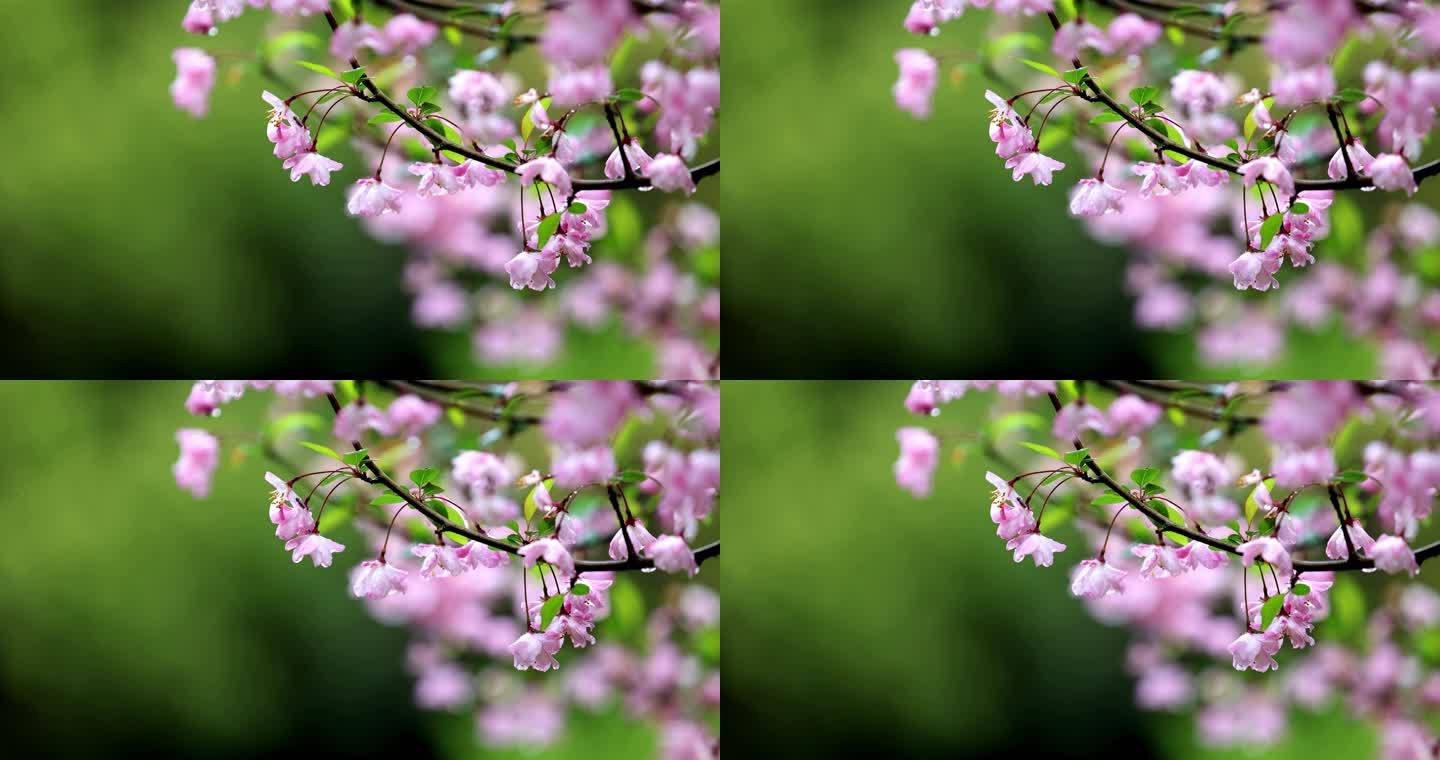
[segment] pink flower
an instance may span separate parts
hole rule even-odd
[[[469,160],[464,164],[444,164],[432,162],[414,162],[408,168],[409,173],[420,178],[416,193],[422,197],[438,197],[460,192],[471,186],[467,179]]]
[[[1124,589],[1125,572],[1096,559],[1086,559],[1072,570],[1070,590],[1074,596],[1087,599],[1098,599],[1109,595],[1122,593]]]
[[[1085,429],[1093,430],[1104,436],[1110,435],[1111,431],[1105,416],[1097,407],[1082,400],[1077,400],[1064,406],[1056,413],[1052,427],[1052,434],[1058,439],[1067,441],[1076,437]]]
[[[1008,541],[1035,530],[1035,520],[1032,511],[1025,505],[1012,485],[992,472],[987,472],[986,477],[994,488],[990,510],[990,518],[997,526],[997,536]]]
[[[447,545],[426,543],[411,546],[412,554],[423,559],[420,573],[422,577],[429,579],[457,576],[474,567],[459,556],[457,547]]]
[[[197,498],[206,498],[210,492],[212,475],[218,463],[219,441],[212,435],[201,429],[188,428],[176,431],[176,439],[180,447],[180,457],[173,466],[172,471],[178,487],[189,492]]]
[[[1229,173],[1198,160],[1192,158],[1176,169],[1176,173],[1189,187],[1194,188],[1203,186],[1212,187],[1228,183],[1229,179]]]
[[[261,98],[272,107],[267,122],[267,139],[275,145],[274,157],[285,159],[311,147],[312,139],[309,130],[300,125],[300,119],[290,108],[286,102],[268,91],[264,91]]]
[[[670,535],[660,535],[641,552],[653,561],[656,568],[665,572],[685,572],[692,577],[698,573],[698,568],[692,551],[681,537]]]
[[[644,172],[656,189],[667,192],[683,191],[687,196],[695,193],[695,186],[689,169],[678,155],[663,153],[657,153]]]
[[[1369,556],[1373,559],[1376,569],[1392,574],[1405,572],[1412,576],[1418,575],[1419,566],[1414,553],[1401,536],[1381,535],[1374,542],[1369,551]]]
[[[1349,174],[1342,151],[1347,152],[1357,174],[1365,175],[1374,159],[1359,140],[1347,142],[1343,149],[1338,149],[1328,163],[1327,174],[1331,179],[1343,179]]]
[[[1012,179],[1018,182],[1024,175],[1030,175],[1034,185],[1049,185],[1052,181],[1052,172],[1063,169],[1065,164],[1034,151],[1026,151],[1014,155],[1007,159],[1005,164],[1006,168],[1012,169]]]
[[[1157,423],[1162,413],[1161,407],[1133,394],[1124,394],[1112,401],[1106,412],[1108,423],[1114,434],[1131,436],[1140,434]]]
[[[1228,554],[1214,549],[1203,543],[1194,540],[1176,550],[1176,555],[1182,563],[1191,569],[1215,569],[1226,563]]]
[[[314,532],[315,524],[311,514],[288,483],[274,474],[267,472],[265,477],[274,489],[271,496],[269,511],[269,520],[277,526],[276,537],[287,542],[301,535]]]
[[[569,197],[572,191],[572,180],[562,165],[553,158],[545,157],[539,157],[520,165],[516,171],[521,180],[522,186],[529,186],[538,180],[550,184],[558,197]]]
[[[301,176],[309,176],[313,186],[328,186],[331,172],[344,168],[342,164],[315,152],[309,150],[296,153],[282,162],[282,167],[290,170],[292,182],[298,181]]]
[[[368,47],[382,54],[389,52],[378,29],[368,23],[364,23],[357,17],[348,22],[340,24],[333,32],[329,49],[333,57],[343,60],[355,57],[362,48]]]
[[[1132,546],[1132,554],[1143,559],[1140,573],[1141,577],[1149,579],[1160,579],[1181,575],[1192,568],[1178,556],[1176,548],[1169,546],[1150,544]]]
[[[1375,543],[1375,539],[1370,537],[1358,520],[1351,520],[1348,524],[1348,531],[1357,555],[1362,557],[1369,556],[1371,549]],[[1343,529],[1338,527],[1327,542],[1325,552],[1327,557],[1334,559],[1347,559],[1349,553],[1346,543]]]
[[[637,552],[642,552],[657,539],[645,528],[642,522],[637,521],[626,526],[626,530],[629,534],[631,542]],[[627,551],[624,533],[617,530],[609,545],[608,552],[610,558],[614,560],[625,560]]]
[[[1021,562],[1026,556],[1030,556],[1037,567],[1043,566],[1047,567],[1053,565],[1053,554],[1065,550],[1066,546],[1039,533],[1032,531],[1010,540],[1005,548],[1014,552],[1014,562]]]
[[[346,212],[353,216],[366,217],[376,217],[386,213],[398,212],[400,208],[400,200],[403,195],[401,191],[372,177],[367,177],[355,182],[350,191]]]
[[[938,81],[938,62],[924,50],[911,48],[897,50],[894,58],[900,69],[899,78],[893,86],[892,92],[897,106],[920,119],[928,118],[931,112],[931,100]]]
[[[1333,477],[1337,471],[1333,451],[1328,447],[1322,446],[1308,449],[1290,450],[1276,456],[1272,465],[1276,485],[1281,488],[1297,489],[1307,485],[1324,483]]]
[[[996,145],[996,156],[1007,159],[1019,153],[1031,150],[1036,144],[1030,129],[1022,123],[1019,115],[1007,101],[988,89],[985,94],[986,99],[994,106],[990,115],[989,137]]]
[[[351,572],[351,592],[355,597],[376,600],[406,591],[408,573],[388,563],[383,559],[364,561]]]
[[[208,6],[199,0],[194,0],[188,7],[185,15],[182,20],[182,29],[187,32],[197,34],[207,34],[215,27],[215,21],[212,12]]]
[[[1262,292],[1273,287],[1278,289],[1278,282],[1273,275],[1279,270],[1282,259],[1275,257],[1263,258],[1252,251],[1247,250],[1228,265],[1228,269],[1232,273],[1235,289],[1240,290],[1251,288]]]
[[[449,79],[449,98],[464,109],[480,113],[492,113],[500,110],[509,104],[513,93],[500,79],[490,72],[462,69],[455,72]]]
[[[455,481],[468,486],[478,493],[492,495],[500,489],[509,485],[516,477],[511,468],[502,460],[494,454],[489,452],[466,450],[458,453],[452,460],[452,476]]]
[[[1271,81],[1271,89],[1276,106],[1299,106],[1312,101],[1323,101],[1334,95],[1336,88],[1334,73],[1328,64],[1321,63],[1307,68],[1277,67],[1276,72]]]
[[[1232,655],[1234,668],[1240,671],[1251,669],[1262,672],[1279,667],[1272,656],[1279,651],[1282,642],[1278,636],[1246,632],[1233,641],[1227,648]]]
[[[625,156],[632,170],[640,176],[647,176],[646,172],[653,159],[634,138],[625,138],[622,143]],[[616,147],[608,157],[604,167],[604,175],[610,179],[618,179],[625,176],[624,163],[621,156],[621,147]]]
[[[1116,16],[1111,22],[1106,31],[1110,46],[1117,54],[1134,55],[1157,42],[1162,32],[1162,27],[1133,13],[1123,13]]]
[[[1281,577],[1288,577],[1293,569],[1292,560],[1288,551],[1280,541],[1272,537],[1260,537],[1241,544],[1237,547],[1241,554],[1243,563],[1247,567],[1253,565],[1257,558],[1269,563]]]
[[[491,549],[481,542],[472,540],[456,550],[456,556],[467,568],[472,569],[480,567],[495,568],[505,564],[509,556],[507,553]],[[487,533],[493,538],[502,539],[510,531],[506,528],[495,528]]]
[[[1411,169],[1402,156],[1394,154],[1380,154],[1373,159],[1368,168],[1367,173],[1372,180],[1376,188],[1389,191],[1403,190],[1409,195],[1413,195],[1417,190],[1417,184]]]
[[[1272,184],[1285,198],[1294,195],[1295,189],[1293,177],[1283,162],[1276,158],[1266,156],[1241,164],[1238,170],[1244,178],[1246,186],[1253,186],[1262,179]]]
[[[394,16],[384,25],[379,34],[383,45],[390,53],[400,55],[410,55],[433,42],[437,36],[438,28],[433,24],[421,20],[412,14],[402,13]]]
[[[334,437],[347,441],[358,440],[365,430],[372,430],[387,436],[393,433],[389,420],[381,409],[373,404],[367,403],[362,399],[346,405],[336,414],[333,429]]]
[[[1079,181],[1071,191],[1069,210],[1072,215],[1084,217],[1094,217],[1121,212],[1120,200],[1126,195],[1124,190],[1109,184],[1098,178],[1087,178]]]
[[[210,93],[214,85],[216,66],[214,59],[199,48],[177,48],[173,53],[172,57],[177,67],[177,77],[171,85],[170,92],[172,99],[177,107],[187,111],[197,118],[205,116],[208,111]]]
[[[330,567],[333,554],[341,552],[345,547],[339,543],[322,536],[317,532],[311,532],[290,539],[286,542],[285,549],[292,552],[292,562],[298,563],[306,556],[310,556],[315,567]]]
[[[518,290],[529,288],[536,291],[542,291],[549,288],[554,288],[555,284],[551,276],[558,267],[559,259],[558,254],[553,255],[542,252],[523,250],[505,264],[505,270],[509,276],[512,288]]]
[[[573,576],[575,572],[573,559],[568,550],[561,542],[552,538],[543,538],[522,546],[518,551],[524,560],[525,568],[534,567],[538,561],[543,561],[552,566],[565,577]]]
[[[408,437],[415,436],[437,423],[443,414],[443,407],[412,394],[405,394],[395,398],[387,408],[385,414],[388,428],[396,435]]]
[[[563,645],[563,638],[546,633],[539,633],[531,631],[521,635],[508,647],[514,659],[514,665],[517,670],[533,669],[541,672],[560,667],[554,656]]]
[[[1191,186],[1178,172],[1178,167],[1165,163],[1138,162],[1132,166],[1132,172],[1142,178],[1139,195],[1146,198],[1164,196],[1181,193]]]
[[[1181,450],[1172,459],[1172,477],[1178,482],[1186,486],[1196,495],[1207,495],[1215,493],[1221,486],[1229,484],[1233,477],[1230,469],[1213,453],[1195,450]]]
[[[939,443],[935,437],[923,428],[913,427],[905,427],[896,432],[901,448],[900,455],[894,465],[894,472],[897,484],[917,498],[927,498],[931,491],[933,473],[938,463]]]
[[[1064,24],[1054,33],[1052,41],[1052,52],[1061,59],[1068,60],[1077,56],[1081,50],[1087,47],[1108,55],[1111,51],[1110,42],[1102,31],[1094,25],[1077,17],[1071,22]]]

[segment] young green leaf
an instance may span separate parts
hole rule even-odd
[[[638,471],[629,470],[621,472],[616,478],[616,481],[622,483],[638,483],[648,479],[646,473]]]
[[[343,461],[342,457],[332,449],[322,445],[304,441],[299,444],[315,452],[334,459],[338,461]]]
[[[1262,607],[1262,617],[1261,630],[1268,628],[1283,606],[1284,598],[1282,595],[1276,594],[1265,601]]]
[[[340,79],[339,75],[330,68],[320,64],[302,60],[296,60],[296,64],[313,72],[333,78]]]
[[[1089,455],[1088,449],[1079,449],[1066,452],[1061,459],[1067,464],[1077,467],[1083,464]]]
[[[413,88],[408,91],[407,96],[411,103],[417,107],[422,106],[425,102],[433,100],[438,91],[434,86],[424,86]]]
[[[564,595],[557,594],[546,599],[541,608],[541,629],[549,628],[548,627],[563,605]]]
[[[1059,460],[1063,461],[1062,456],[1056,451],[1050,447],[1039,444],[1028,442],[1021,442],[1021,445],[1037,453]]]
[[[538,247],[543,249],[548,241],[554,234],[557,230],[561,220],[561,214],[557,213],[553,213],[543,218],[539,225],[537,233]]]
[[[577,583],[570,591],[571,594],[577,596],[583,596],[589,594],[590,590],[587,584]]]
[[[339,78],[348,85],[357,85],[365,75],[364,66],[349,70],[340,74]]]
[[[1130,91],[1130,99],[1137,105],[1143,106],[1153,100],[1159,93],[1158,88],[1151,86],[1142,86],[1144,87],[1135,88]]]
[[[1022,63],[1036,70],[1059,78],[1060,74],[1052,67],[1043,63],[1027,59],[1021,59]]]
[[[402,121],[402,117],[390,111],[383,111],[371,117],[367,122],[371,125],[377,125],[394,122]]]
[[[613,100],[620,102],[633,102],[642,100],[646,97],[642,91],[632,88],[623,88],[613,93]]]
[[[342,462],[352,467],[358,467],[366,460],[368,453],[367,448],[348,452],[341,457]]]
[[[438,475],[438,469],[431,467],[427,467],[414,470],[410,474],[411,481],[417,486],[423,487],[432,482]]]

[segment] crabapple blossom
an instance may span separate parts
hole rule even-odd
[[[923,498],[929,495],[932,487],[932,476],[938,461],[939,443],[933,435],[921,428],[909,427],[900,429],[897,435],[900,443],[901,453],[894,466],[895,477],[898,483],[917,497]]]
[[[1068,568],[1070,590],[1100,622],[1125,628],[1132,640],[1126,668],[1137,677],[1136,702],[1145,710],[1192,711],[1199,734],[1223,746],[1264,747],[1282,737],[1291,707],[1310,712],[1337,702],[1360,720],[1418,720],[1440,693],[1440,683],[1403,650],[1416,644],[1413,635],[1440,622],[1440,596],[1412,581],[1425,561],[1440,554],[1440,540],[1419,538],[1430,526],[1440,467],[1430,415],[1437,391],[1435,383],[1410,381],[1194,382],[1170,381],[1066,381],[1045,384],[1043,401],[1033,400],[1005,381],[926,381],[913,384],[903,396],[904,413],[941,425],[942,387],[951,394],[1004,390],[993,409],[957,429],[952,418],[945,437],[957,463],[987,456],[1015,477],[988,471],[990,520],[1018,563],[1030,555],[1037,566],[1051,566],[1065,547],[1058,531],[1070,530],[1088,552]],[[1077,424],[1086,408],[1106,409],[1105,426]],[[1359,573],[1377,570],[1394,577],[1355,581]],[[1052,415],[1051,429],[1030,419],[1035,413]],[[1367,595],[1376,581],[1394,585]],[[1285,675],[1271,675],[1286,660]]]
[[[1281,359],[1295,334],[1339,327],[1375,351],[1378,376],[1407,379],[1433,377],[1437,351],[1426,331],[1440,321],[1440,291],[1420,263],[1430,244],[1418,242],[1425,223],[1404,201],[1440,169],[1440,159],[1424,156],[1440,105],[1440,71],[1432,60],[1440,16],[1425,3],[1389,4],[1381,11],[1341,0],[1300,0],[1237,12],[1231,5],[1215,11],[1214,26],[1189,19],[1193,7],[1075,6],[1034,19],[996,18],[990,44],[944,46],[946,28],[982,24],[985,13],[960,15],[966,4],[1012,17],[1027,3],[910,3],[902,26],[928,43],[896,52],[903,73],[893,92],[898,108],[922,117],[930,115],[934,83],[947,73],[958,85],[982,78],[1005,90],[988,90],[990,139],[1016,182],[1028,176],[1035,185],[1051,185],[1054,172],[1079,159],[1090,176],[1069,188],[1069,210],[1095,239],[1130,256],[1123,288],[1134,300],[1134,319],[1141,328],[1183,333],[1200,363],[1266,365]],[[1263,48],[1269,67],[1240,65],[1249,47]],[[906,67],[924,63],[923,90],[907,85]],[[1393,196],[1362,202],[1359,193],[1377,189]],[[1285,265],[1307,271],[1287,279]]]
[[[400,4],[332,7],[328,0],[192,0],[180,21],[183,31],[231,39],[222,56],[195,46],[173,51],[177,75],[169,89],[177,110],[205,118],[216,78],[260,96],[267,103],[266,138],[292,182],[308,177],[318,191],[347,170],[344,210],[376,241],[402,245],[411,253],[399,285],[412,297],[412,319],[426,329],[468,332],[472,356],[480,363],[542,365],[561,360],[572,344],[606,340],[612,326],[652,347],[654,375],[696,380],[718,376],[719,289],[708,252],[717,237],[686,235],[693,213],[681,213],[703,180],[719,174],[717,141],[720,93],[718,4],[696,0],[644,9],[625,0],[590,0],[518,13],[508,5],[472,15]],[[246,12],[282,19],[232,31],[222,25]],[[659,204],[639,203],[633,194],[655,188],[678,194]],[[558,282],[551,277],[561,256],[578,271]],[[342,143],[356,155],[342,163],[333,159]],[[536,300],[521,291],[564,290]],[[231,40],[236,33],[265,35],[259,40]],[[626,221],[616,227],[607,223],[612,210]],[[644,55],[626,56],[637,39]],[[523,31],[509,28],[523,16]]]
[[[237,467],[253,452],[301,473],[289,478],[268,472],[268,518],[297,565],[308,556],[318,569],[360,553],[348,569],[348,589],[378,621],[411,631],[405,666],[415,679],[414,700],[424,710],[473,711],[483,743],[549,745],[563,734],[570,709],[593,711],[613,700],[632,719],[654,724],[658,732],[680,717],[710,721],[719,709],[718,658],[702,644],[719,636],[719,592],[695,584],[699,567],[720,552],[714,524],[719,485],[719,393],[712,385],[688,381],[366,381],[200,381],[190,387],[185,411],[231,426],[222,437],[193,427],[178,431],[177,487],[188,490],[210,482],[223,441]],[[636,640],[610,639],[611,592],[623,586],[625,615],[648,614],[632,621],[644,635]],[[218,417],[220,406],[274,395],[272,413],[260,423]],[[544,687],[510,670],[556,671],[562,658],[582,683],[560,676]],[[626,574],[662,570],[651,582],[667,585],[652,606]],[[535,459],[549,448],[558,459],[549,473]],[[634,446],[615,442],[620,430],[636,430]],[[706,729],[690,737],[707,748],[715,742]],[[302,446],[294,434],[302,429],[321,437]],[[626,554],[625,534],[637,548],[634,557]],[[658,539],[647,530],[648,523],[663,526]],[[562,475],[581,480],[563,486]],[[572,454],[584,461],[562,465]]]

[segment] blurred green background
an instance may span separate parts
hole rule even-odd
[[[744,44],[729,47],[725,70],[731,174],[743,178],[723,188],[727,247],[743,253],[743,265],[731,265],[724,279],[730,377],[894,377],[897,365],[921,376],[974,377],[1115,376],[1117,366],[1134,376],[1213,377],[1236,373],[1198,365],[1191,336],[1141,331],[1132,324],[1133,299],[1123,290],[1127,252],[1093,242],[1067,210],[1068,179],[1046,188],[1011,181],[986,137],[989,83],[974,72],[957,84],[943,66],[930,120],[920,122],[896,107],[890,90],[899,72],[892,55],[898,47],[915,47],[973,56],[997,15],[981,8],[945,25],[938,38],[919,38],[903,30],[907,0],[838,4],[828,0],[734,0],[726,5],[726,27],[743,34]],[[1238,371],[1276,377],[1356,377],[1374,373],[1374,354],[1336,329],[1292,337],[1293,354],[1269,369],[1240,367]],[[1066,147],[1056,157],[1078,166],[1077,153]]]
[[[347,570],[361,560],[359,532],[347,525],[334,536],[348,547],[329,570],[291,564],[264,516],[269,493],[262,474],[276,465],[257,458],[235,461],[241,438],[256,431],[272,397],[246,398],[227,406],[219,420],[199,420],[183,412],[188,382],[32,383],[0,382],[0,410],[13,432],[3,460],[5,531],[12,537],[0,560],[0,733],[11,757],[155,755],[246,757],[282,752],[416,757],[643,758],[654,754],[654,730],[617,712],[573,716],[566,736],[549,751],[486,751],[476,742],[473,713],[425,713],[412,706],[414,682],[404,666],[407,630],[381,624],[348,594]],[[210,499],[199,501],[177,489],[169,470],[178,453],[173,430],[193,425],[221,436],[223,457]],[[718,584],[719,560],[710,561],[699,580]],[[646,575],[647,588],[664,580]]]
[[[7,171],[0,178],[0,234],[6,249],[0,260],[0,323],[6,324],[9,371],[49,377],[315,375],[341,367],[353,375],[432,376],[476,373],[468,332],[421,331],[410,324],[410,298],[400,287],[406,249],[375,242],[344,211],[344,192],[358,157],[347,146],[334,152],[348,166],[327,189],[289,182],[264,138],[262,90],[279,88],[254,72],[230,81],[231,66],[252,57],[273,14],[251,11],[223,25],[215,38],[186,34],[179,28],[186,2],[60,1],[7,5],[0,35],[10,87],[5,106]],[[550,367],[486,367],[489,376],[592,377],[648,377],[655,374],[651,349],[613,324],[597,332],[571,331],[569,355]],[[197,121],[174,107],[167,90],[176,73],[170,51],[180,46],[198,46],[217,56],[221,64],[208,118]],[[529,84],[543,76],[538,54],[526,51],[516,58]],[[713,206],[718,200],[717,180],[704,181],[696,198]],[[294,82],[304,81],[301,67],[289,65],[283,72]],[[633,194],[643,207],[658,205],[662,199]],[[324,19],[312,16],[305,29],[324,31]]]
[[[1134,705],[1134,680],[1123,667],[1126,631],[1096,622],[1068,592],[1068,570],[1076,558],[1060,555],[1053,569],[1016,565],[994,536],[985,471],[996,466],[976,457],[957,463],[944,448],[932,498],[919,501],[897,488],[891,470],[898,453],[895,429],[914,424],[961,436],[987,418],[993,394],[973,394],[947,405],[939,419],[918,422],[902,408],[909,382],[726,382],[724,389],[731,564],[725,584],[725,709],[730,752],[817,756],[858,752],[907,757],[972,756],[1234,757],[1237,753],[1197,747],[1191,717],[1140,712]],[[1373,757],[1373,731],[1338,712],[1316,716],[1291,715],[1290,743],[1253,757]],[[1076,537],[1072,528],[1061,528],[1063,542]]]

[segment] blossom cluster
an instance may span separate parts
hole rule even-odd
[[[974,430],[935,433],[920,424],[900,428],[896,483],[918,498],[930,495],[942,446],[973,447],[990,453],[1001,473],[989,472],[989,523],[1015,561],[1048,568],[1078,553],[1068,570],[1070,590],[1098,620],[1130,629],[1129,667],[1136,676],[1136,702],[1146,710],[1193,711],[1199,737],[1221,746],[1264,746],[1284,738],[1289,708],[1319,712],[1339,702],[1380,727],[1381,757],[1431,757],[1438,738],[1425,718],[1440,705],[1440,659],[1429,642],[1440,636],[1440,594],[1411,581],[1440,550],[1440,540],[1427,536],[1440,483],[1440,386],[1411,382],[1248,382],[1213,384],[1136,381],[916,381],[904,402],[910,414],[939,419],[942,407],[974,392],[995,392],[1000,416]],[[1395,579],[1371,604],[1357,577],[1374,572]],[[1028,451],[1049,461],[1032,464],[1010,460],[1010,450]],[[1018,443],[1016,419],[1038,440]],[[1244,679],[1243,670],[1268,674]]]
[[[415,700],[423,709],[474,713],[478,740],[489,746],[550,744],[562,735],[568,709],[599,711],[617,705],[660,730],[659,755],[670,759],[718,757],[718,590],[692,581],[719,551],[716,526],[719,485],[719,391],[697,382],[576,382],[492,384],[415,381],[306,381],[202,381],[194,384],[184,406],[194,416],[218,418],[226,405],[259,392],[274,395],[275,416],[258,435],[234,430],[217,435],[193,426],[177,432],[176,485],[202,499],[209,495],[223,445],[237,456],[266,455],[284,475],[268,472],[267,528],[294,562],[325,568],[351,557],[348,589],[379,621],[412,630],[407,664],[416,677]],[[516,671],[560,671],[566,673],[537,681]],[[297,440],[302,432],[333,444]],[[656,571],[667,581],[635,579]]]
[[[1049,0],[915,0],[903,22],[907,32],[930,37],[969,5],[1018,19],[1003,22],[1007,32],[1020,22],[1044,31],[1006,33],[978,54],[959,57],[956,66],[975,66],[1010,96],[988,90],[990,139],[1013,180],[1048,186],[1068,164],[1047,154],[1069,142],[1082,170],[1069,192],[1069,209],[1095,238],[1133,252],[1125,286],[1135,297],[1135,321],[1146,329],[1175,330],[1194,326],[1200,359],[1211,364],[1266,364],[1281,357],[1289,326],[1317,332],[1335,323],[1378,345],[1384,377],[1432,378],[1438,349],[1429,337],[1440,323],[1440,291],[1432,277],[1440,235],[1440,215],[1411,197],[1440,164],[1422,157],[1440,105],[1440,11],[1424,2],[1368,3],[1345,0],[1296,0],[1255,10],[1236,4],[1138,4],[1108,0],[1086,4]],[[893,90],[897,106],[920,118],[928,117],[945,55],[907,47],[895,53],[901,74]],[[1018,58],[1029,64],[1027,80],[1016,84],[999,73],[1003,62]],[[1270,78],[1255,82],[1245,51],[1263,52]],[[1272,292],[1290,281],[1283,294],[1253,297],[1235,291]]]
[[[345,210],[382,242],[405,244],[412,253],[402,284],[413,296],[412,319],[423,328],[470,331],[476,358],[491,365],[542,365],[562,357],[568,324],[594,332],[613,324],[654,346],[659,377],[704,380],[718,375],[714,346],[719,327],[718,214],[690,197],[700,181],[719,172],[719,158],[705,159],[705,147],[716,130],[720,102],[718,6],[699,0],[636,3],[629,0],[592,0],[540,5],[459,3],[449,10],[407,0],[192,0],[181,23],[184,31],[209,37],[249,8],[270,13],[267,38],[255,55],[182,46],[173,53],[177,74],[170,91],[176,106],[199,118],[207,114],[220,60],[238,58],[234,72],[254,70],[271,80],[254,95],[268,107],[264,129],[274,158],[293,181],[320,187],[360,165],[345,194]],[[667,196],[656,203],[638,204],[632,193],[654,190]],[[543,81],[532,81],[531,51],[547,74]],[[356,158],[337,161],[335,150],[344,145]],[[526,294],[553,289],[561,293],[540,299]]]

